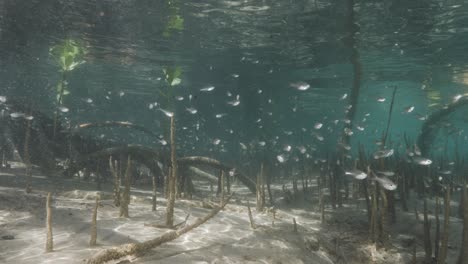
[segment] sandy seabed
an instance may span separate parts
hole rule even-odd
[[[377,250],[367,239],[367,224],[364,206],[351,204],[333,211],[327,210],[327,224],[320,224],[320,217],[315,209],[309,205],[295,208],[279,205],[274,222],[272,213],[267,210],[263,212],[252,210],[257,229],[251,229],[247,211],[247,200],[254,208],[255,198],[244,186],[233,185],[234,196],[226,208],[206,223],[173,241],[162,245],[141,257],[131,256],[112,263],[300,263],[409,263],[412,258],[412,249],[405,244],[413,238],[417,241],[418,260],[424,257],[422,241],[422,222],[415,219],[414,213],[398,212],[398,224],[392,226],[391,248]],[[126,243],[141,242],[157,237],[169,230],[146,226],[153,224],[165,224],[165,200],[159,192],[157,212],[151,211],[151,193],[148,186],[132,187],[131,191],[130,218],[119,218],[119,209],[113,205],[110,183],[105,184],[102,191],[96,191],[96,184],[75,179],[60,180],[39,175],[33,176],[33,192],[27,195],[24,191],[26,177],[20,169],[0,173],[0,250],[0,263],[30,264],[43,263],[82,263],[101,250]],[[176,200],[175,223],[182,222],[189,213],[189,223],[211,211],[202,205],[212,199],[217,202],[216,198],[207,197],[191,200]],[[47,191],[53,193],[53,228],[54,252],[45,253],[46,230],[45,225],[45,204]],[[448,263],[455,263],[461,239],[461,221],[453,216],[451,220]],[[89,247],[90,225],[95,198],[99,194],[101,198],[98,214],[97,246]],[[197,189],[205,194],[210,192],[208,186],[202,186]],[[298,223],[298,233],[293,231],[293,217]],[[275,195],[280,193],[281,187],[275,185]]]

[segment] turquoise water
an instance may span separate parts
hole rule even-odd
[[[438,263],[455,263],[455,258],[467,259],[468,232],[466,174],[468,93],[468,0],[455,0],[163,0],[0,0],[0,227],[0,245],[0,259],[17,263],[53,262],[58,259],[81,263],[99,250],[124,243],[152,239],[180,223],[183,228],[169,235],[165,232],[160,243],[184,233],[207,208],[213,208],[211,222],[189,235],[151,253],[148,259],[137,258],[135,262],[205,263],[274,263],[342,263],[414,263],[425,255],[425,263],[439,257]],[[44,219],[53,219],[56,251],[43,255],[45,238]],[[93,221],[98,223],[98,247],[88,248],[88,230],[93,206]],[[256,212],[247,219],[248,206],[256,199]],[[232,207],[217,214],[233,194]],[[43,213],[47,191],[54,202],[47,202],[47,218]],[[103,206],[93,205],[95,196],[103,198]],[[47,222],[48,239],[53,224]],[[448,247],[448,256],[437,255]]]
[[[370,152],[380,148],[374,144],[381,139],[386,127],[393,89],[397,88],[388,136],[393,147],[405,153],[403,134],[415,142],[426,117],[453,101],[454,96],[465,93],[468,85],[468,55],[464,48],[468,45],[468,7],[464,1],[253,1],[0,1],[0,95],[10,98],[20,98],[51,117],[61,104],[70,110],[65,113],[59,112],[59,119],[72,127],[85,122],[126,121],[143,126],[162,136],[158,139],[120,128],[85,131],[95,137],[162,148],[161,140],[169,141],[162,128],[169,120],[159,108],[175,111],[181,152],[218,155],[233,160],[242,149],[241,143],[256,150],[267,149],[270,155],[306,156],[312,159],[322,158],[335,150],[342,137],[347,117],[345,111],[351,103],[356,112],[352,120],[351,153],[356,153],[358,144],[364,144]],[[466,108],[462,107],[437,126],[442,127],[435,137],[431,150],[440,154],[448,146],[449,157],[457,143],[462,150],[466,140]],[[68,71],[64,81],[58,55],[51,52],[51,48],[62,45],[67,39],[84,52],[75,58],[79,65]],[[352,101],[354,73],[353,53],[361,67],[358,97]],[[163,71],[178,71],[179,84],[171,86]],[[57,86],[63,81],[68,92],[59,104]],[[306,90],[299,90],[297,84],[302,82],[308,85]],[[324,124],[320,129],[313,129],[316,123]],[[199,91],[210,86],[215,88],[211,91]],[[166,97],[161,96],[161,91],[171,93]],[[302,147],[307,148],[304,154],[297,150]],[[237,95],[240,103],[234,106]],[[291,145],[292,151],[283,150]]]

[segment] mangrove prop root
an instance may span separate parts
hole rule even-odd
[[[466,186],[465,187],[463,191],[463,206],[464,204],[463,211],[463,234],[461,247],[460,251],[460,255],[458,260],[458,264],[468,264],[468,190]]]
[[[95,206],[93,210],[93,214],[91,223],[91,227],[90,236],[91,236],[90,241],[90,246],[94,246],[96,245],[97,237],[97,214],[99,203],[99,196],[96,197]]]
[[[145,127],[138,125],[136,125],[127,121],[105,121],[107,122],[89,123],[85,123],[77,125],[74,129],[73,132],[74,133],[78,132],[80,130],[99,127],[122,127],[134,129],[140,131],[149,135],[149,136],[157,138],[159,135],[156,134],[150,130],[145,128]]]
[[[131,158],[132,157],[128,156],[126,172],[125,173],[125,187],[120,202],[120,217],[129,218],[129,212],[128,207],[130,203],[130,187],[131,169],[132,163]]]
[[[433,112],[426,120],[422,126],[421,133],[418,138],[417,142],[423,156],[426,156],[429,152],[432,145],[432,141],[433,141],[436,135],[438,130],[436,125],[441,121],[447,116],[462,107],[468,104],[468,96],[463,96],[458,100],[450,104],[438,111]]]
[[[450,188],[447,188],[446,191],[444,199],[444,229],[442,235],[441,245],[438,258],[436,263],[445,263],[448,247],[449,228],[450,210]]]
[[[252,214],[250,204],[251,203],[247,202],[248,212],[249,217],[250,225],[252,229],[256,229],[256,227]]]
[[[218,160],[206,157],[196,156],[192,156],[188,157],[178,158],[178,166],[186,166],[195,165],[193,166],[201,165],[205,165],[213,167],[219,169],[227,171],[232,171],[234,168],[218,161]],[[253,181],[245,175],[241,173],[236,169],[234,172],[234,177],[236,177],[245,185],[246,185],[253,194],[256,194],[256,185],[254,181]]]
[[[109,163],[110,169],[114,179],[114,203],[115,206],[120,206],[120,177],[118,163],[116,159],[114,164],[113,165],[112,156],[110,156],[109,161]]]
[[[177,171],[176,145],[175,144],[175,119],[172,115],[170,125],[170,132],[171,154],[171,172],[168,176],[168,185],[169,197],[167,201],[166,216],[166,226],[173,226],[174,205],[175,201],[176,193]]]
[[[52,252],[53,250],[53,242],[52,223],[52,210],[51,205],[52,199],[50,191],[47,196],[46,205],[46,226],[47,230],[46,247],[46,252]]]
[[[200,169],[192,166],[189,166],[187,167],[188,171],[189,171],[193,173],[199,177],[204,179],[212,183],[213,183],[217,182],[218,178],[215,176]]]

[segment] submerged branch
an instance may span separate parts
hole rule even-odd
[[[222,210],[232,197],[231,194],[221,206],[214,209],[208,214],[202,218],[198,218],[195,222],[180,229],[172,231],[167,232],[160,236],[150,240],[144,242],[138,243],[132,243],[109,249],[104,250],[99,252],[94,256],[87,261],[87,264],[100,264],[105,263],[109,261],[116,260],[129,255],[135,255],[142,256],[153,248],[176,239],[184,234],[201,225],[206,222],[217,214],[221,210]]]
[[[439,110],[432,113],[423,124],[421,129],[421,133],[418,138],[417,142],[423,156],[427,156],[428,155],[437,130],[435,129],[438,122],[442,121],[445,117],[454,112],[460,108],[468,104],[468,96],[465,95],[443,108]]]
[[[189,171],[206,180],[207,180],[212,183],[216,183],[218,180],[219,179],[215,176],[198,168],[191,166],[189,166],[187,167]]]
[[[217,160],[211,158],[198,156],[190,156],[192,157],[187,157],[179,158],[178,160],[178,164],[187,166],[194,165],[206,165],[211,166],[218,169],[227,171],[231,171],[235,168],[230,166],[229,166]],[[252,193],[256,194],[256,186],[254,182],[249,178],[245,175],[241,173],[237,170],[234,170],[234,177],[237,177],[243,184],[247,186]]]
[[[147,134],[152,137],[156,138],[159,136],[150,130],[142,126],[131,123],[127,121],[104,121],[106,122],[90,123],[85,123],[77,125],[73,130],[73,133],[76,133],[81,130],[86,129],[101,127],[122,127],[134,129],[142,132]]]

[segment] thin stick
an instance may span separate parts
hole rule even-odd
[[[166,226],[170,227],[173,226],[174,205],[175,201],[176,192],[175,188],[177,176],[177,160],[176,156],[175,133],[175,120],[174,116],[171,116],[170,127],[170,132],[171,154],[171,175],[169,175],[168,187],[169,197],[167,201],[166,216]]]
[[[395,86],[393,91],[392,98],[389,111],[387,122],[386,131],[384,135],[383,142],[382,141],[382,146],[385,147],[386,140],[387,138],[390,125],[392,113],[394,102],[395,97],[397,89],[397,86]]]
[[[31,126],[31,120],[27,120],[29,121],[26,121],[27,125],[25,136],[24,149],[24,162],[26,166],[27,183],[26,186],[26,193],[31,193],[32,189],[32,172],[29,149],[30,142]]]
[[[252,229],[256,229],[256,224],[255,226],[254,220],[252,216],[251,207],[250,209],[250,204],[251,203],[247,202],[248,212],[250,223]]]
[[[97,235],[97,214],[99,203],[99,195],[96,197],[95,206],[93,210],[93,214],[91,224],[91,230],[90,234],[91,234],[90,242],[90,246],[94,246],[96,245]]]
[[[46,252],[52,252],[53,250],[53,242],[52,223],[52,214],[51,201],[52,199],[50,191],[47,196],[46,205],[46,215],[47,213],[46,220],[47,235],[46,246]]]

